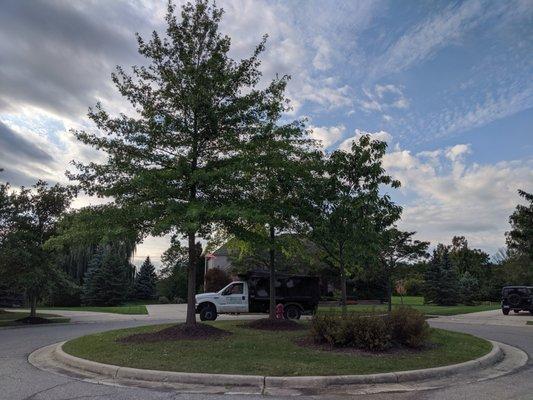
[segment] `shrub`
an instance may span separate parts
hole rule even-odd
[[[327,344],[333,347],[349,347],[373,351],[382,351],[394,345],[400,345],[415,348],[421,348],[429,338],[430,329],[422,313],[409,307],[399,307],[389,315],[364,315],[353,313],[342,314],[338,313],[317,313],[311,321],[310,334],[314,342],[320,344]]]
[[[392,339],[395,343],[414,348],[422,347],[429,337],[430,329],[423,314],[418,310],[408,307],[398,307],[393,310],[389,316],[391,333]]]
[[[316,343],[326,343],[332,346],[339,347],[352,347],[366,350],[379,351],[387,349],[391,344],[391,337],[389,328],[385,317],[381,316],[350,314],[330,314],[324,313],[314,315],[311,324],[311,336]]]
[[[218,291],[223,288],[227,285],[232,281],[230,276],[223,270],[219,268],[213,268],[208,270],[205,276],[206,285],[205,292],[214,292]]]
[[[164,296],[160,296],[158,300],[159,304],[169,304],[170,302],[168,298]]]

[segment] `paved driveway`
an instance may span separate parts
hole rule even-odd
[[[528,321],[533,321],[533,315],[528,312],[522,312],[518,314],[512,313],[506,316],[499,310],[491,310],[493,311],[488,311],[450,316],[442,316],[433,320],[442,323],[458,323],[463,324],[486,325],[509,326],[526,326]]]

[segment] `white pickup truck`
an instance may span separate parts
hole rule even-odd
[[[219,314],[262,313],[268,313],[269,305],[269,282],[268,273],[261,271],[254,271],[239,276],[243,280],[232,282],[218,292],[200,294],[196,295],[196,310],[202,321],[211,321],[216,319]],[[319,287],[318,278],[314,277],[276,274],[276,303],[284,304],[285,318],[290,319],[299,319],[303,312],[315,312],[319,298]]]

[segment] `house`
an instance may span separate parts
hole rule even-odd
[[[218,268],[226,272],[230,272],[231,266],[230,254],[228,249],[226,245],[223,245],[215,251],[211,253],[206,254],[206,271],[214,268]]]

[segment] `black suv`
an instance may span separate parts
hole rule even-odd
[[[512,309],[516,314],[523,310],[528,311],[533,314],[533,287],[529,286],[507,286],[502,289],[502,299],[501,303],[502,311],[504,315],[508,315]]]

